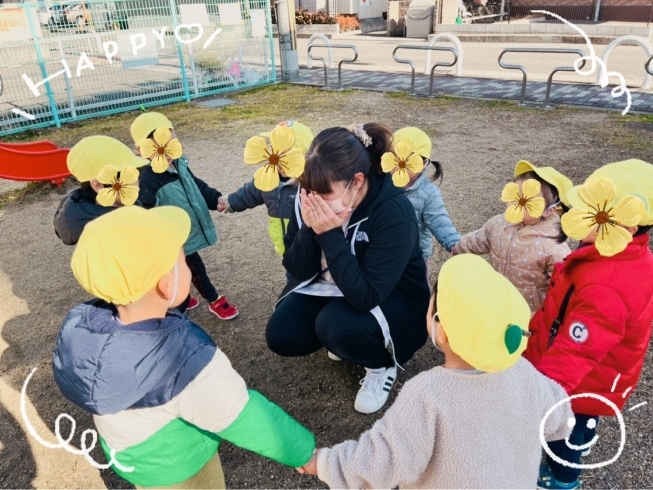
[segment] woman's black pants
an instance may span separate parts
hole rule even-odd
[[[342,359],[371,369],[394,366],[394,362],[390,353],[385,347],[383,334],[377,319],[369,312],[361,312],[353,309],[344,297],[321,297],[292,293],[281,301],[268,322],[266,333],[267,342],[270,349],[280,355],[290,357],[308,355],[324,347]],[[384,313],[389,324],[397,359],[400,365],[410,359],[416,350],[424,345],[426,338],[425,326],[413,325],[407,328],[397,325],[400,316]]]

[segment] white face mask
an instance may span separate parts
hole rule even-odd
[[[169,306],[169,308],[171,308],[176,298],[178,290],[178,267],[177,262],[175,262],[174,269],[174,279],[173,294],[170,301]]]
[[[350,202],[349,206],[345,206],[342,201],[343,198],[350,186],[352,181],[350,181],[342,195],[338,198],[333,200],[325,201],[327,205],[336,215],[340,215],[344,213],[351,213],[354,209],[350,206],[354,201],[357,194],[358,189],[355,190],[352,198]]]
[[[430,334],[431,339],[433,344],[438,351],[442,352],[442,351],[439,347],[436,342],[435,334],[436,330],[436,324],[435,326],[437,315],[437,311],[433,316],[431,325]]]

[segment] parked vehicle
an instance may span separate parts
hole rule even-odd
[[[83,3],[56,4],[48,7],[41,7],[39,11],[39,20],[41,25],[46,27],[55,28],[76,27],[80,29],[84,28],[91,27],[95,30],[110,30],[115,28],[114,24],[119,20],[116,14],[116,8],[114,2],[95,4]]]
[[[39,21],[42,26],[52,27],[57,26],[61,26],[67,23],[66,17],[64,13],[66,6],[65,4],[57,4],[47,7],[40,7],[38,13]]]

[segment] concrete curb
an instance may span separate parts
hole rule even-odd
[[[501,34],[456,34],[461,42],[487,42],[510,43],[553,43],[576,44],[586,44],[584,37],[579,35],[523,35]],[[602,45],[606,45],[618,38],[617,37],[607,36],[588,36],[592,44]],[[428,37],[430,41],[433,35]],[[623,45],[629,45],[628,42]]]

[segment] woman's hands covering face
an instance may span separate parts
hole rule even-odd
[[[341,227],[343,223],[342,219],[334,213],[324,200],[318,195],[313,193],[307,194],[305,189],[301,189],[301,214],[305,225],[313,229],[314,232],[319,235],[335,228]]]

